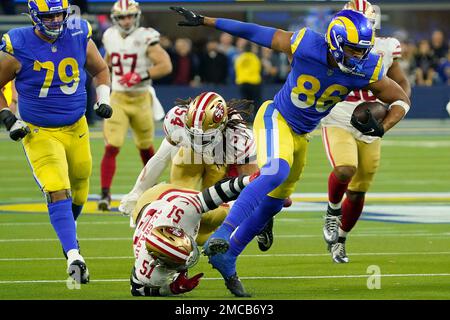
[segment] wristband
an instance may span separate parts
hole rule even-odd
[[[96,87],[97,100],[99,104],[99,105],[104,104],[110,105],[110,87],[104,84],[102,84]]]
[[[398,100],[390,104],[388,109],[390,109],[395,105],[399,106],[403,108],[405,112],[405,116],[407,114],[410,108],[410,106],[405,102],[401,100]]]

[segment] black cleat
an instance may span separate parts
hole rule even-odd
[[[271,218],[264,228],[256,237],[259,249],[264,252],[270,249],[273,243],[273,228],[274,218]]]
[[[225,284],[228,290],[232,293],[237,297],[251,297],[251,295],[245,291],[245,290],[237,274],[235,274],[230,277],[225,279]]]
[[[85,284],[89,283],[90,279],[89,271],[88,270],[86,265],[84,261],[78,260],[74,260],[70,265],[68,269],[68,273],[70,277],[71,277],[78,283]]]
[[[110,211],[111,209],[111,195],[109,189],[102,189],[102,192],[101,197],[97,204],[98,206],[98,210],[103,211]]]

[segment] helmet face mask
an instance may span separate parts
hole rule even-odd
[[[114,25],[123,33],[127,35],[130,34],[140,26],[141,10],[137,1],[131,0],[119,0],[112,6],[110,17]]]
[[[70,6],[67,0],[28,0],[28,8],[30,17],[35,28],[46,37],[50,39],[56,39],[62,35],[67,26],[67,21],[69,17]]]
[[[374,34],[373,27],[369,20],[361,13],[353,10],[344,10],[337,13],[329,24],[326,36],[326,40],[328,45],[329,51],[340,69],[344,72],[349,73],[359,72],[368,56],[374,44]]]
[[[201,154],[210,153],[223,141],[223,132],[226,126],[228,119],[228,115],[227,106],[224,98],[214,92],[205,92],[196,97],[190,102],[185,121],[185,129],[191,148],[196,152]]]

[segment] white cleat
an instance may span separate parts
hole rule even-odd
[[[336,263],[348,263],[349,261],[349,259],[347,255],[346,254],[345,246],[345,242],[341,243],[342,242],[338,242],[336,243],[331,245],[330,250],[332,257],[333,261]]]
[[[339,235],[339,228],[341,225],[341,220],[342,216],[340,212],[341,211],[340,209],[336,210],[332,209],[328,207],[323,228],[323,235],[325,242],[329,245],[336,243],[338,239]]]

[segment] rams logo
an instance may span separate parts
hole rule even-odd
[[[216,123],[218,123],[223,119],[225,111],[224,108],[223,104],[218,104],[214,113],[213,117],[213,121]]]

